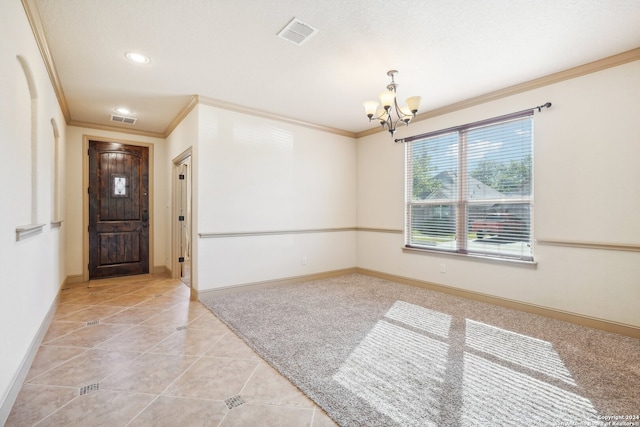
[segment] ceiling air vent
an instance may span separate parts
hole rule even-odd
[[[305,23],[302,22],[296,18],[294,18],[276,35],[281,38],[289,41],[298,45],[301,45],[315,34],[318,30]]]
[[[112,114],[111,117],[111,121],[116,122],[133,125],[137,122],[137,118],[124,116],[120,115]]]

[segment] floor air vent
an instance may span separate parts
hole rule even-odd
[[[86,385],[80,388],[80,393],[78,394],[82,395],[90,393],[99,390],[99,383],[93,383],[95,384]]]
[[[137,118],[118,115],[112,114],[111,117],[111,121],[127,124],[133,125],[137,122]]]
[[[176,331],[182,331],[187,329],[188,327],[189,326],[186,325],[182,326],[176,327]]]
[[[86,326],[92,326],[97,325],[99,324],[99,320],[96,320],[92,321],[86,322]]]
[[[245,403],[242,397],[240,396],[235,396],[225,400],[225,402],[226,406],[230,409],[232,409],[241,405]]]

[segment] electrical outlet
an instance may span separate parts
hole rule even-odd
[[[446,273],[446,266],[443,262],[441,265],[440,263],[440,272],[442,273]]]
[[[305,256],[306,257],[302,257],[301,262],[302,265],[307,265],[307,257]]]

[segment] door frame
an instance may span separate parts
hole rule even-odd
[[[193,178],[192,173],[193,167],[192,146],[184,151],[172,160],[172,182],[171,186],[172,196],[172,204],[170,224],[171,224],[171,258],[172,278],[179,278],[180,265],[178,259],[178,254],[180,251],[178,235],[180,227],[177,220],[179,207],[178,192],[179,192],[178,177],[179,167],[187,158],[191,157],[189,172],[191,179],[189,190],[193,190]],[[193,255],[194,245],[194,228],[192,219],[193,217],[193,194],[190,194],[188,198],[190,205],[189,214],[190,212],[189,222],[191,235],[190,237],[191,247],[190,286],[193,297],[195,287],[194,278],[194,259]]]
[[[82,158],[82,171],[83,229],[83,261],[82,270],[83,281],[89,281],[89,196],[88,192],[89,184],[89,140],[95,141],[119,143],[125,145],[148,147],[149,157],[149,217],[149,270],[150,274],[155,272],[155,267],[153,263],[154,257],[154,230],[155,226],[154,201],[154,144],[145,142],[124,140],[100,136],[83,135]]]

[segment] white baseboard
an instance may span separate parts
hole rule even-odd
[[[64,281],[62,288],[66,287],[66,285],[75,283],[79,283],[84,281],[84,278],[82,274],[78,274],[80,275],[68,275]]]
[[[288,284],[310,281],[354,273],[356,272],[356,268],[345,269],[337,270],[314,274],[264,281],[223,287],[201,291],[198,291],[197,296],[198,301],[211,297],[235,293],[252,290],[271,288]]]
[[[152,269],[152,273],[155,274],[166,274],[170,276],[171,276],[171,270],[167,267],[163,265],[161,266],[154,266]]]
[[[29,348],[23,359],[19,369],[12,378],[11,385],[0,402],[0,426],[5,425],[14,404],[22,387],[30,369],[34,359],[52,321],[58,306],[60,294],[59,291],[57,296],[54,300],[48,312],[40,326],[37,333],[33,339]]]
[[[365,275],[381,278],[387,280],[449,294],[472,300],[488,303],[495,305],[572,323],[583,326],[615,333],[636,338],[640,338],[640,327],[633,325],[620,323],[605,319],[597,318],[580,314],[519,301],[452,287],[405,277],[357,267],[356,272]]]

